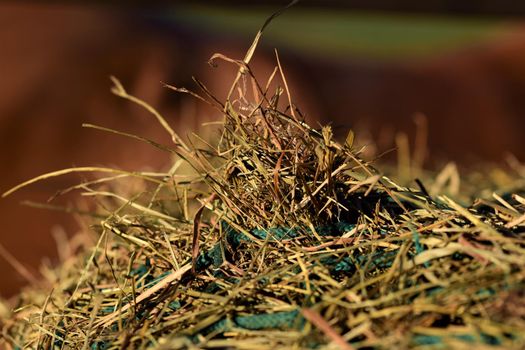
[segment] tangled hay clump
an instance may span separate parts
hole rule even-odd
[[[173,167],[167,173],[128,172],[102,168],[77,168],[48,174],[25,183],[74,171],[103,171],[112,175],[74,187],[97,198],[107,216],[97,222],[94,242],[87,233],[69,243],[70,254],[57,269],[44,270],[48,283],[25,290],[8,316],[3,318],[0,344],[10,349],[194,349],[198,348],[259,349],[471,348],[504,349],[525,347],[525,309],[525,202],[523,188],[466,206],[446,196],[430,195],[424,187],[417,189],[399,186],[361,158],[350,133],[344,145],[334,140],[329,126],[318,130],[305,123],[291,99],[280,63],[266,84],[260,85],[248,66],[260,34],[243,61],[215,55],[239,66],[239,71],[226,102],[217,101],[202,85],[205,97],[197,96],[216,107],[224,116],[220,137],[215,144],[200,139],[201,148],[182,140],[158,113],[144,102],[132,96],[115,80],[113,92],[150,110],[173,139],[175,147],[170,148],[131,134],[177,157]],[[114,192],[113,182],[137,177],[146,188],[140,193]],[[280,76],[282,86],[271,93],[270,86]],[[181,164],[190,164],[192,171],[185,175]],[[196,95],[189,90],[171,87],[177,91]]]

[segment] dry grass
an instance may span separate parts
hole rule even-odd
[[[235,60],[219,55],[214,56],[240,67],[227,101],[218,101],[203,87],[203,100],[213,105],[224,116],[220,136],[213,144],[198,138],[184,142],[154,109],[136,97],[129,95],[116,79],[113,93],[147,108],[171,136],[174,144],[168,147],[133,135],[107,130],[152,144],[176,158],[170,171],[155,173],[129,172],[103,168],[78,168],[49,173],[20,186],[69,172],[94,171],[110,174],[72,188],[96,200],[105,219],[97,221],[92,232],[84,232],[63,245],[61,266],[43,269],[45,281],[22,292],[12,311],[3,310],[1,345],[13,349],[181,349],[214,348],[249,349],[290,348],[348,349],[367,348],[520,348],[525,346],[525,264],[524,253],[525,201],[522,174],[509,179],[509,191],[466,205],[443,194],[445,189],[465,201],[482,189],[461,194],[455,184],[457,171],[451,165],[437,176],[420,174],[423,180],[419,189],[400,186],[362,159],[350,133],[344,145],[333,140],[330,126],[317,130],[304,123],[298,109],[293,104],[278,57],[276,70],[266,83],[256,81],[249,65],[262,30],[243,60]],[[140,182],[143,190],[129,193],[129,179]],[[195,94],[189,90],[170,87],[180,92]],[[281,88],[269,90],[278,81]]]

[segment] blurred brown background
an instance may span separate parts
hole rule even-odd
[[[195,75],[221,97],[235,72],[224,63],[214,69],[205,63],[214,52],[221,52],[240,59],[263,20],[286,1],[260,2],[266,6],[242,6],[239,1],[186,4],[145,6],[69,4],[62,3],[10,2],[0,4],[0,143],[1,191],[39,174],[76,165],[108,165],[129,169],[166,167],[170,159],[149,146],[81,127],[84,122],[105,126],[139,134],[163,142],[169,141],[151,117],[139,108],[110,94],[110,74],[118,77],[129,91],[159,108],[182,135],[198,128],[201,122],[216,117],[211,111],[162,87],[160,80],[179,86],[192,86],[191,76]],[[253,68],[263,78],[275,65],[273,48],[278,48],[295,100],[310,121],[331,122],[343,135],[349,127],[366,130],[381,142],[383,149],[391,148],[395,132],[404,131],[413,137],[415,113],[426,114],[430,128],[428,165],[451,158],[464,164],[485,160],[500,161],[508,151],[521,159],[525,158],[523,135],[525,104],[525,29],[519,16],[523,10],[518,2],[451,2],[379,1],[372,7],[363,1],[355,1],[351,7],[344,1],[304,1],[284,14],[268,28]],[[55,256],[56,245],[51,233],[58,225],[71,233],[78,226],[70,216],[62,213],[19,206],[21,200],[44,201],[58,190],[79,181],[79,175],[39,183],[0,201],[0,244],[34,273],[43,256]],[[26,281],[0,256],[0,295],[10,296]],[[75,203],[75,196],[58,199],[57,204]]]

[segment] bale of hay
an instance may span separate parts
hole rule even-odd
[[[164,146],[134,135],[108,130],[146,142],[175,156],[174,166],[167,172],[131,172],[102,168],[73,168],[44,175],[21,185],[69,172],[97,171],[111,174],[74,187],[97,200],[100,207],[93,232],[83,232],[68,243],[61,266],[42,270],[46,281],[22,291],[14,308],[3,311],[1,344],[9,349],[185,349],[208,348],[245,349],[291,348],[298,349],[418,348],[520,348],[525,346],[525,258],[525,201],[522,181],[516,190],[465,206],[448,196],[428,192],[421,182],[418,189],[398,185],[360,156],[360,150],[354,146],[352,132],[343,144],[334,140],[329,126],[317,130],[306,124],[293,102],[279,60],[274,74],[262,85],[254,76],[249,66],[260,32],[243,61],[215,55],[240,67],[227,101],[217,101],[202,84],[204,98],[186,89],[170,87],[180,92],[192,94],[216,107],[224,117],[217,140],[183,141],[151,106],[126,92],[116,79],[113,93],[147,108],[172,137],[174,146]],[[126,179],[138,179],[143,189],[130,192]],[[280,77],[282,87],[270,91],[271,81]]]

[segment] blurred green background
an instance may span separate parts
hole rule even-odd
[[[340,58],[349,57],[386,60],[423,58],[429,55],[441,54],[445,51],[461,48],[466,45],[472,45],[495,37],[511,27],[514,20],[499,17],[479,16],[463,16],[456,14],[377,12],[349,9],[336,9],[328,7],[303,7],[299,4],[273,23],[266,33],[265,38],[266,45],[301,51],[308,55]],[[197,31],[219,32],[245,40],[249,40],[275,7],[235,7],[204,5],[182,6],[171,10],[160,18],[188,26]]]

